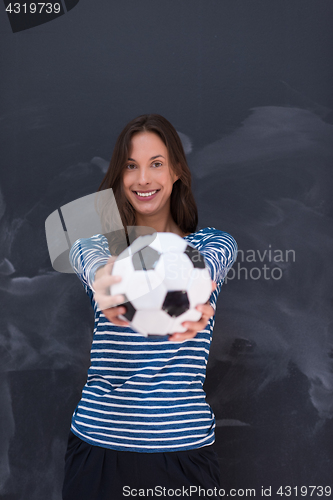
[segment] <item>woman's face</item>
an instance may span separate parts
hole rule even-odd
[[[152,132],[141,132],[133,135],[131,142],[131,149],[129,155],[128,161],[125,167],[123,178],[123,186],[126,197],[138,214],[142,216],[150,216],[155,215],[168,216],[170,211],[170,197],[174,183],[178,178],[171,168],[169,161],[167,148],[158,135]]]

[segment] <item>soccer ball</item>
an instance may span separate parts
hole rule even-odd
[[[139,237],[117,257],[113,265],[112,274],[122,276],[122,281],[111,286],[111,295],[122,294],[126,297],[124,304],[126,311],[121,317],[129,322],[132,328],[145,336],[152,335],[160,336],[173,333],[187,331],[181,324],[185,320],[198,321],[202,314],[194,308],[198,305],[204,303],[209,299],[211,292],[211,279],[203,257],[198,250],[176,234],[159,232]]]

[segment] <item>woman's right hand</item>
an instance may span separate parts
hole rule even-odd
[[[117,305],[123,303],[126,298],[122,295],[110,295],[110,286],[120,282],[122,278],[119,276],[115,276],[111,275],[113,265],[116,258],[111,256],[106,265],[98,269],[95,274],[95,280],[93,283],[94,299],[107,319],[114,324],[120,326],[129,326],[128,322],[117,317],[126,312],[126,307]]]

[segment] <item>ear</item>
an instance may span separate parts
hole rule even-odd
[[[173,169],[172,173],[173,177],[173,183],[174,183],[181,177],[177,175],[174,171]],[[180,163],[179,166],[180,168]]]

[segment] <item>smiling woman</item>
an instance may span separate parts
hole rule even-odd
[[[63,500],[102,500],[123,498],[127,488],[143,489],[167,488],[182,491],[188,487],[216,491],[219,487],[219,466],[213,447],[214,439],[215,417],[205,398],[203,387],[214,323],[216,301],[224,279],[236,257],[237,247],[235,240],[227,233],[211,228],[196,230],[198,216],[195,201],[191,189],[191,177],[179,136],[171,124],[159,115],[143,115],[128,124],[118,138],[108,171],[99,189],[113,189],[124,226],[149,226],[152,230],[178,234],[201,252],[205,259],[211,275],[212,293],[208,303],[196,306],[202,317],[197,321],[187,321],[181,324],[187,330],[154,340],[144,337],[129,327],[128,323],[118,316],[125,312],[123,295],[110,295],[110,288],[122,278],[111,275],[114,259],[111,255],[107,239],[101,235],[75,241],[70,253],[70,261],[91,300],[95,314],[95,326],[91,354],[91,364],[81,400],[74,411],[67,451],[63,495]]]
[[[180,178],[175,173],[169,163],[167,147],[159,137],[154,132],[142,132],[134,135],[131,142],[131,149],[130,154],[132,158],[128,158],[129,162],[134,162],[126,165],[123,177],[123,187],[125,195],[127,199],[134,209],[136,214],[136,225],[153,227],[158,231],[177,233],[184,237],[172,217],[170,209],[170,199],[174,183]],[[161,152],[151,157],[151,152]]]
[[[119,208],[124,227],[138,225],[144,225],[140,219],[140,210],[144,209],[143,219],[153,221],[159,226],[158,231],[171,231],[181,235],[188,234],[194,232],[197,226],[198,218],[197,208],[191,188],[191,175],[180,138],[172,125],[162,116],[153,114],[140,116],[129,122],[119,136],[114,149],[109,168],[101,184],[99,189],[112,188]],[[152,212],[151,213],[148,205],[140,207],[137,201],[151,192],[157,189],[163,193],[157,193],[155,202],[157,207],[165,206],[162,219]],[[166,227],[162,226],[166,214],[167,216]],[[166,186],[160,186],[161,182],[167,182]],[[165,195],[168,190],[169,198]]]

